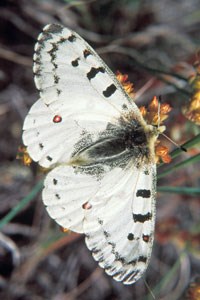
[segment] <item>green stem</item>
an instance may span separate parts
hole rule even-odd
[[[29,194],[20,201],[6,216],[1,219],[0,224],[0,229],[2,229],[4,225],[5,225],[15,217],[25,206],[27,204],[32,201],[35,197],[41,190],[43,186],[43,180],[42,180],[38,182]]]

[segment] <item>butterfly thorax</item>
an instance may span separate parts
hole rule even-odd
[[[101,132],[97,137],[87,133],[84,134],[76,145],[70,164],[76,166],[89,166],[105,164],[111,168],[118,166],[123,168],[132,160],[135,166],[140,167],[143,163],[149,164],[153,162],[155,142],[159,134],[159,128],[146,124],[146,122],[135,119],[128,120],[128,119],[121,117],[117,123],[109,123],[104,131]]]

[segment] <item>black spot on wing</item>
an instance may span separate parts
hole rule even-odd
[[[49,51],[46,52],[49,53],[51,55],[52,59],[55,59],[56,56],[55,53],[58,49],[58,44],[56,43],[51,43],[52,47]]]
[[[134,236],[133,233],[129,233],[127,237],[129,241],[130,239],[130,241],[134,240]]]
[[[51,43],[52,45],[51,51],[50,49],[48,52],[51,58],[51,61],[54,67],[55,70],[56,68],[57,70],[58,66],[55,62],[56,58],[56,53],[58,49],[58,44],[54,43]]]
[[[149,213],[142,215],[144,214],[133,214],[133,216],[134,222],[138,222],[143,223],[146,221],[148,221],[152,218],[152,214],[148,212]]]
[[[151,191],[148,189],[138,189],[136,195],[138,197],[146,198],[150,198],[151,194]]]
[[[139,256],[138,261],[139,262],[141,262],[146,263],[147,261],[147,257],[143,256]]]
[[[58,182],[58,180],[54,178],[53,181],[53,183],[55,186]]]
[[[73,60],[71,63],[73,67],[77,67],[79,64],[79,62],[80,58],[76,58],[78,59]]]
[[[87,74],[87,78],[90,80],[94,78],[98,73],[105,73],[105,69],[102,67],[94,68],[93,66]]]
[[[58,84],[60,78],[55,74],[54,75],[54,84]]]
[[[92,53],[87,49],[86,48],[83,52],[84,58],[86,58],[90,55],[92,55]]]
[[[98,223],[101,225],[103,225],[103,220],[99,219],[98,218]]]
[[[76,36],[72,34],[70,34],[72,35],[68,37],[68,41],[70,42],[74,42],[76,40]]]
[[[62,44],[66,42],[67,40],[67,38],[61,37],[60,38],[58,42],[56,43],[61,44]]]
[[[121,261],[121,259],[122,259],[120,254],[116,251],[114,252],[115,258],[117,261]],[[116,245],[115,246],[116,248]]]
[[[110,237],[110,235],[107,231],[103,231],[103,233],[106,238]]]
[[[45,147],[44,146],[42,143],[39,143],[39,146],[41,150]]]
[[[116,246],[116,244],[112,242],[108,242],[108,243],[112,248],[111,252],[115,255],[116,255],[116,250],[115,252]]]
[[[53,160],[51,156],[47,156],[46,158],[48,161],[52,161]]]
[[[59,201],[61,199],[59,194],[55,194],[55,196]]]
[[[111,85],[107,87],[105,91],[103,91],[103,95],[107,98],[111,96],[117,89],[115,85],[113,84],[111,84]]]

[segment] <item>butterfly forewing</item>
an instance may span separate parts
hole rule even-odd
[[[35,81],[37,87],[40,91],[41,96],[44,102],[48,104],[57,101],[60,110],[60,102],[63,102],[67,105],[74,107],[71,100],[77,101],[80,110],[85,109],[96,107],[98,113],[105,112],[105,110],[101,111],[101,108],[108,109],[110,114],[115,115],[116,111],[123,112],[123,107],[127,106],[134,110],[139,114],[138,108],[130,100],[128,96],[124,91],[114,75],[92,48],[76,33],[59,25],[47,25],[39,36],[35,49],[34,62]],[[68,96],[66,99],[66,92]]]
[[[140,278],[146,269],[149,260],[152,247],[155,216],[155,165],[152,159],[154,153],[150,144],[150,130],[137,107],[131,100],[113,74],[90,46],[76,33],[59,25],[46,25],[35,46],[34,65],[35,83],[40,92],[40,98],[29,111],[24,123],[23,140],[31,157],[42,166],[52,169],[47,176],[44,183],[43,200],[49,214],[59,224],[64,227],[86,235],[86,244],[101,267],[110,275],[126,284],[131,284]]]
[[[65,163],[70,160],[71,156],[74,151],[74,147],[80,139],[84,139],[84,136],[87,136],[87,141],[90,132],[90,138],[95,140],[100,131],[105,130],[108,123],[112,120],[112,122],[116,122],[115,118],[111,119],[110,115],[92,114],[88,112],[79,113],[79,112],[71,114],[69,110],[61,109],[60,112],[55,112],[50,109],[50,107],[45,104],[41,98],[31,108],[25,120],[23,128],[24,129],[23,138],[24,143],[27,147],[29,153],[33,160],[38,161],[40,165],[47,168],[60,163]],[[57,116],[59,122],[55,122]]]
[[[53,166],[57,163],[62,163],[67,161],[72,154],[72,148],[86,132],[93,133],[94,141],[97,133],[106,129],[109,122],[116,123],[116,118],[120,118],[120,113],[126,108],[131,107],[139,119],[140,115],[138,109],[135,104],[131,103],[129,97],[126,95],[121,86],[112,73],[95,52],[80,36],[66,28],[59,25],[47,25],[42,33],[38,36],[38,42],[35,47],[34,64],[35,83],[40,92],[41,98],[30,111],[24,123],[24,132],[23,136],[24,144],[28,146],[28,151],[30,155],[44,167],[48,167]],[[54,122],[54,116],[60,116],[60,122]],[[41,111],[40,116],[40,121],[37,112]],[[51,152],[51,156],[47,154]]]

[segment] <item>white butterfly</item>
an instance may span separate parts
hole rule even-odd
[[[160,129],[146,123],[137,107],[126,93],[114,75],[89,45],[76,33],[59,25],[52,24],[46,26],[39,36],[35,47],[34,62],[34,70],[36,86],[40,92],[40,98],[31,108],[25,120],[23,128],[23,140],[32,159],[44,167],[52,169],[47,176],[44,183],[43,200],[49,214],[57,223],[76,232],[85,234],[87,247],[91,250],[94,258],[105,271],[109,275],[125,284],[131,284],[140,278],[145,271],[149,262],[152,248],[155,217],[156,170],[154,148]]]

